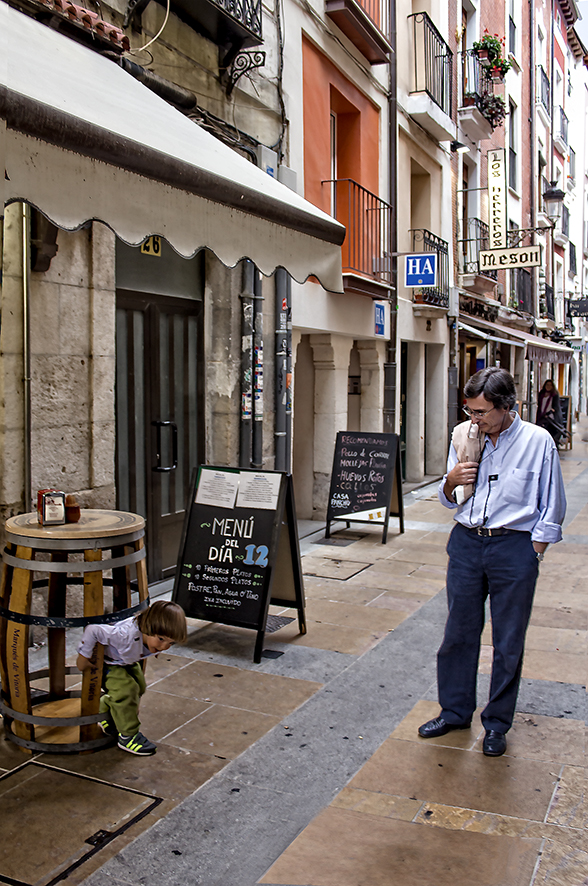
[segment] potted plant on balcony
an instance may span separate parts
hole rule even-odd
[[[497,34],[491,36],[487,31],[479,41],[474,42],[472,47],[483,67],[491,67],[495,60],[502,57],[503,44]]]
[[[511,63],[501,56],[493,61],[489,70],[491,78],[494,82],[502,82],[505,75],[511,67]]]
[[[490,123],[493,130],[504,121],[507,112],[505,100],[502,97],[491,94],[487,94],[480,97],[478,106],[480,111],[483,115]]]

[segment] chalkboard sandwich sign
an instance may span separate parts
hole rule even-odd
[[[306,633],[302,573],[291,474],[201,465],[194,473],[174,583],[173,598],[189,617],[257,630],[254,661],[260,663],[270,604],[297,609],[300,633]]]
[[[335,447],[327,513],[326,538],[330,538],[330,524],[334,521],[345,521],[348,528],[351,522],[383,524],[382,544],[386,542],[390,515],[399,517],[400,533],[404,533],[404,523],[399,439],[398,435],[387,433],[355,432],[338,432]]]

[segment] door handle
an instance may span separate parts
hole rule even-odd
[[[156,451],[157,465],[151,469],[156,472],[169,472],[177,469],[178,459],[178,431],[177,424],[172,421],[164,421],[154,420],[150,423],[156,428]],[[164,427],[170,427],[172,431],[172,457],[173,465],[162,466],[161,461],[161,429]]]

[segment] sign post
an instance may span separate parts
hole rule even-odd
[[[291,474],[207,466],[200,466],[194,473],[186,514],[173,591],[173,600],[181,606],[188,617],[257,630],[254,661],[260,663],[270,604],[297,609],[300,634],[306,634],[303,583]]]
[[[404,522],[399,437],[392,433],[338,432],[336,441],[329,496],[325,537],[330,539],[330,523],[337,520],[346,522],[348,529],[351,522],[383,524],[382,544],[386,544],[389,516],[399,516],[400,533],[404,533]]]

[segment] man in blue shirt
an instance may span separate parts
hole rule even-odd
[[[439,487],[439,499],[446,507],[456,509],[456,523],[448,543],[447,595],[449,612],[444,638],[438,653],[438,685],[441,715],[420,726],[418,732],[423,739],[443,735],[451,730],[469,728],[476,705],[476,682],[486,597],[490,598],[494,653],[489,700],[480,717],[485,728],[483,751],[486,756],[501,756],[506,750],[506,734],[512,725],[522,668],[525,635],[530,617],[539,564],[548,545],[561,540],[566,503],[558,452],[550,434],[544,429],[524,421],[513,410],[517,397],[513,378],[506,370],[491,366],[476,373],[464,386],[465,411],[471,420],[455,427],[450,448],[446,473]]]

